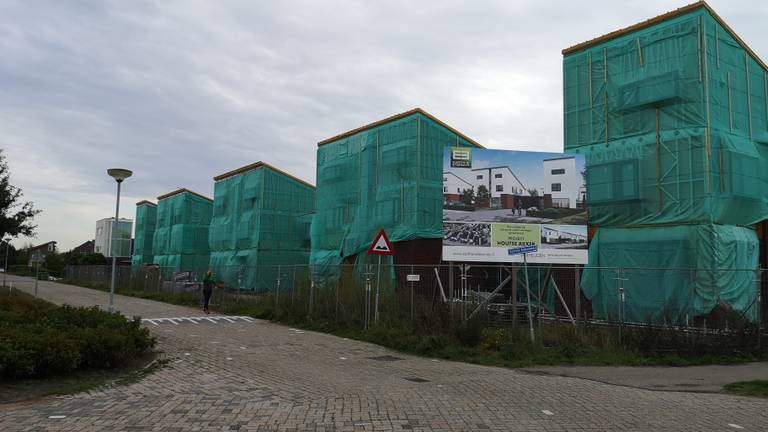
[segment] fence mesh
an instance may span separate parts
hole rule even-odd
[[[714,274],[706,269],[581,268],[577,266],[529,266],[527,284],[523,266],[427,265],[386,265],[334,266],[339,278],[322,286],[314,282],[319,273],[327,283],[325,268],[303,265],[265,266],[250,271],[274,276],[249,289],[227,283],[213,295],[214,306],[225,304],[228,308],[257,306],[275,312],[288,311],[298,316],[309,316],[366,327],[376,322],[393,325],[431,317],[461,322],[476,318],[491,326],[511,326],[531,320],[536,323],[556,321],[577,325],[587,323],[646,326],[671,326],[704,330],[726,330],[740,324],[765,322],[765,306],[761,290],[762,272],[757,270],[717,270]],[[138,272],[126,267],[119,267],[116,292],[130,294],[165,294],[190,296],[193,305],[201,295],[201,283],[197,272],[174,273],[170,278],[168,268],[144,267]],[[718,277],[749,279],[752,287],[746,302],[732,302],[723,293],[715,292],[716,304],[702,304],[695,292],[696,284],[688,284],[690,291],[678,290],[664,297],[646,296],[646,291],[672,280],[679,282]],[[104,289],[109,287],[110,266],[68,266],[67,281]],[[606,287],[614,301],[598,303],[589,300],[583,293],[581,282],[589,272],[611,283]]]

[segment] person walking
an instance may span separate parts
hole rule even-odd
[[[203,298],[204,296],[203,310],[206,314],[210,314],[209,307],[210,300],[213,292],[213,289],[216,283],[215,276],[210,268],[206,273],[203,282]]]

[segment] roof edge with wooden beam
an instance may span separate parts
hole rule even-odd
[[[381,125],[405,118],[406,117],[416,114],[421,114],[442,126],[478,148],[485,148],[485,147],[454,128],[450,126],[424,110],[420,108],[414,108],[414,109],[398,114],[389,117],[343,133],[318,142],[318,147],[333,142],[346,138]]]
[[[184,193],[188,193],[192,194],[209,201],[213,202],[213,199],[193,191],[186,188],[179,188],[179,189],[163,195],[157,197],[158,201],[169,198],[176,195]]]
[[[759,57],[713,9],[707,2],[702,0],[638,23],[631,26],[608,33],[604,35],[569,47],[562,50],[562,55],[565,56],[579,52],[592,47],[621,37],[636,31],[642,30],[671,19],[681,16],[699,9],[705,9],[753,58],[759,64],[768,71],[768,67]]]
[[[278,173],[314,189],[316,187],[310,183],[299,178],[287,172],[262,161],[256,162],[236,169],[213,177],[213,181],[219,181],[260,168],[267,168]]]
[[[156,206],[156,204],[150,201],[146,200],[144,200],[137,202],[136,205],[137,206],[143,205],[147,205]]]

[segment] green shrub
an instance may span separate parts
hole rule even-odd
[[[435,334],[421,337],[415,348],[415,352],[422,355],[435,355],[450,345],[450,340],[444,335]]]
[[[510,337],[509,330],[502,328],[486,328],[482,334],[482,338],[481,347],[486,350],[493,351],[500,351],[509,341]]]
[[[483,333],[483,326],[479,319],[471,319],[464,323],[463,323],[456,327],[455,334],[458,340],[463,346],[470,347],[475,347],[479,345],[482,339]]]
[[[65,374],[79,368],[109,368],[122,365],[140,356],[155,343],[148,330],[142,326],[139,318],[130,320],[118,314],[111,314],[94,307],[88,308],[64,306],[59,307],[20,292],[0,293],[0,376],[7,379]]]

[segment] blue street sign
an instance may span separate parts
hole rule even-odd
[[[529,246],[524,246],[516,248],[510,249],[508,249],[508,255],[526,254],[527,253],[536,252],[537,250],[537,246],[535,245],[527,245]]]

